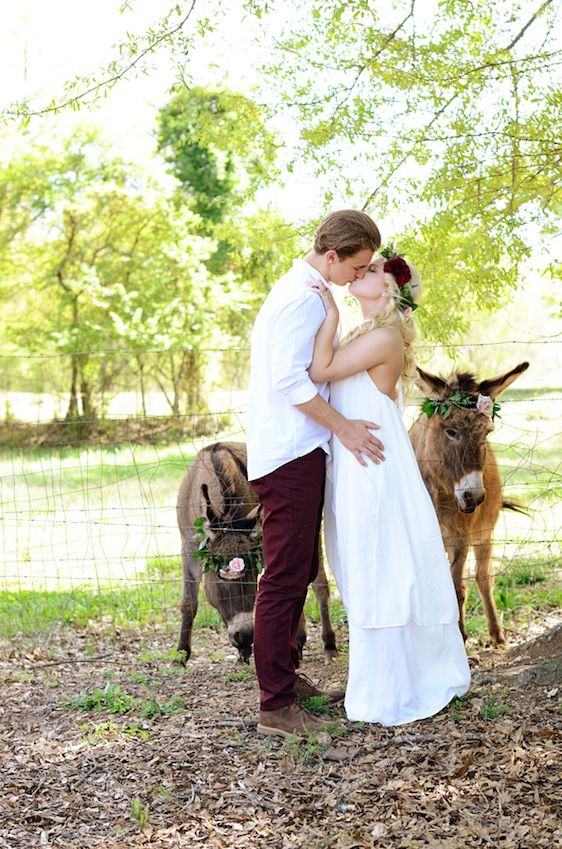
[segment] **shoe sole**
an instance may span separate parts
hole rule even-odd
[[[258,722],[257,729],[257,733],[267,736],[273,736],[288,737],[294,734],[300,732],[291,732],[276,728],[272,727],[265,726],[259,723]]]
[[[288,731],[273,727],[265,726],[258,722],[257,728],[257,732],[265,736],[272,736],[289,737],[295,735],[306,737],[310,734],[319,732],[323,730],[325,726],[322,725],[315,729],[307,729]]]

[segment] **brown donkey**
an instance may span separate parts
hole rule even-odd
[[[492,592],[493,576],[490,571],[492,548],[492,534],[502,507],[517,509],[512,503],[503,500],[501,481],[495,456],[487,438],[494,428],[493,421],[495,398],[529,367],[529,363],[524,362],[505,374],[479,382],[470,372],[456,372],[446,379],[418,370],[418,386],[428,395],[422,407],[424,411],[410,429],[410,437],[424,481],[435,506],[448,555],[459,606],[459,622],[462,635],[466,639],[464,612],[466,589],[464,582],[464,567],[470,545],[474,548],[476,563],[476,582],[481,596],[491,638],[495,644],[505,643],[505,639]]]
[[[252,650],[254,626],[254,606],[257,589],[257,573],[251,565],[255,559],[256,544],[261,534],[261,513],[259,501],[247,478],[246,445],[238,442],[219,442],[202,449],[194,459],[180,486],[177,503],[177,517],[182,543],[183,582],[182,619],[178,650],[184,652],[185,659],[190,658],[193,621],[197,612],[199,589],[202,577],[207,600],[218,612],[227,628],[230,641],[237,650],[241,661],[248,661]],[[329,585],[322,562],[318,575],[312,586],[318,603],[326,662],[337,654],[337,650],[329,613]],[[200,552],[203,535],[208,553],[226,564],[236,560],[243,571],[237,574],[224,570],[203,572]],[[296,642],[301,656],[306,639],[305,619],[302,615]]]

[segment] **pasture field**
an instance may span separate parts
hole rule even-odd
[[[83,627],[93,620],[108,627],[143,626],[153,623],[177,628],[181,581],[178,532],[174,513],[177,488],[193,456],[208,440],[163,445],[131,444],[1,449],[0,454],[0,500],[2,504],[0,574],[0,634],[37,633],[60,621]],[[531,608],[546,609],[560,605],[562,498],[562,388],[508,391],[503,397],[502,416],[492,437],[508,498],[518,500],[531,510],[530,516],[503,512],[495,533],[494,567],[497,574],[496,599],[507,625],[526,616]],[[476,635],[484,632],[479,600],[472,582],[469,597],[470,628]],[[217,624],[217,616],[202,599],[198,623]],[[239,440],[244,438],[241,425],[218,437]],[[417,407],[409,407],[404,414],[407,425],[417,414]],[[341,607],[334,587],[332,604],[337,617]]]

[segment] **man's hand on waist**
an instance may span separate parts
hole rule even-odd
[[[343,423],[333,432],[340,441],[356,458],[362,466],[367,466],[366,457],[376,464],[384,461],[384,444],[370,432],[374,429],[379,429],[379,424],[363,420],[352,420],[344,419]]]

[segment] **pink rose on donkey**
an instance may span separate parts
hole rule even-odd
[[[490,417],[491,417],[493,413],[494,405],[493,399],[489,396],[484,396],[479,394],[477,399],[476,408],[479,412]]]
[[[239,578],[245,570],[245,563],[243,558],[237,557],[231,560],[225,568],[221,568],[219,572],[220,576],[228,580],[233,580]]]

